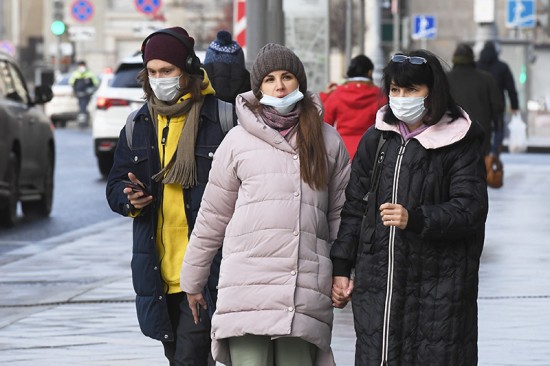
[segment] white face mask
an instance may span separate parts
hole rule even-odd
[[[86,72],[86,67],[83,66],[79,66],[78,69],[79,72],[82,73]]]
[[[276,110],[281,114],[285,114],[291,111],[295,107],[296,103],[304,98],[304,94],[297,89],[285,96],[281,98],[265,95],[260,99],[260,103],[272,107]]]
[[[180,76],[176,77],[162,78],[149,78],[149,82],[152,89],[155,95],[159,100],[164,101],[172,101],[175,97],[179,89],[179,82]]]
[[[425,108],[424,103],[425,97],[394,97],[390,96],[389,100],[389,104],[391,109],[393,113],[398,119],[407,124],[413,124],[417,123],[420,119],[424,117],[425,112]]]

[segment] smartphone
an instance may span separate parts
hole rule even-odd
[[[129,180],[123,180],[123,184],[124,183],[126,187],[131,188],[133,192],[142,192],[144,193],[143,197],[150,196],[151,194],[142,186],[136,183]]]

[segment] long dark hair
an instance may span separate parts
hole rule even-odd
[[[204,82],[202,77],[198,75],[192,74],[187,73],[182,71],[181,74],[180,84],[185,92],[191,93],[191,98],[194,102],[199,100],[201,97],[201,90],[205,88]],[[141,84],[145,94],[146,100],[150,100],[154,93],[149,83],[149,78],[148,73],[146,67],[138,73],[137,79]]]
[[[434,54],[426,50],[416,50],[404,55],[411,57],[414,56],[421,57],[427,60],[427,63],[419,64],[413,64],[406,60],[403,62],[396,62],[390,61],[383,70],[383,88],[385,93],[389,96],[390,86],[392,82],[401,87],[410,87],[414,85],[428,85],[429,93],[426,99],[427,113],[424,119],[424,123],[428,125],[433,125],[439,122],[446,113],[454,120],[463,116],[463,114],[451,95],[448,80],[445,72],[438,57]],[[384,118],[385,122],[393,124],[399,121],[392,112],[391,108],[387,108]]]

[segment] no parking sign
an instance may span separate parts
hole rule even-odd
[[[86,0],[77,0],[72,4],[71,9],[71,13],[74,19],[80,22],[87,22],[93,17],[94,13],[94,9],[93,5],[90,1]]]
[[[161,0],[134,0],[135,5],[138,11],[148,15],[156,15],[159,10],[161,6]]]

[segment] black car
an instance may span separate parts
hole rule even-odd
[[[53,198],[55,151],[55,145],[53,127],[51,121],[44,112],[43,107],[38,105],[51,101],[53,94],[51,88],[47,86],[37,86],[34,91],[34,97],[30,95],[24,78],[15,61],[5,54],[0,53],[0,225],[9,227],[15,224],[17,217],[17,204],[21,202],[23,213],[27,215],[38,216],[48,216],[51,211]]]

